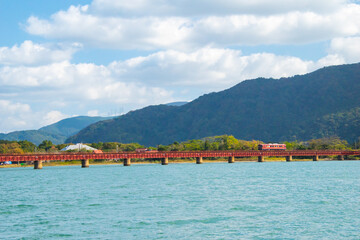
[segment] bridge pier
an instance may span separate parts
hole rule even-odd
[[[319,156],[318,155],[314,155],[316,156],[313,156],[313,161],[318,161],[319,160]]]
[[[286,162],[291,162],[293,160],[292,156],[286,156]]]
[[[162,158],[161,161],[161,165],[168,165],[168,157],[164,157],[166,158]]]
[[[88,168],[89,166],[89,159],[82,159],[81,162],[81,167],[84,168]]]
[[[42,161],[43,160],[36,160],[38,161],[34,161],[34,169],[42,169],[43,168]]]
[[[203,157],[196,157],[196,164],[202,164],[203,162]]]
[[[264,162],[264,156],[258,156],[258,162]]]
[[[234,156],[230,156],[228,159],[228,163],[235,163],[235,157]]]
[[[131,166],[131,158],[125,158],[123,162],[123,165],[126,166]]]
[[[339,161],[344,160],[344,155],[338,155],[338,160],[341,160]]]

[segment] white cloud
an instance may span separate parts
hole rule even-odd
[[[17,130],[22,129],[25,127],[27,127],[27,123],[26,119],[31,111],[30,105],[17,102],[14,102],[6,100],[1,100],[0,98],[0,114],[1,116],[0,121],[1,131],[7,132],[7,131],[15,129]]]
[[[343,62],[350,63],[360,62],[360,37],[351,37],[349,38],[336,38],[331,41],[329,49],[329,54],[336,56],[343,59]]]
[[[65,45],[57,44],[36,44],[31,41],[24,41],[20,46],[16,45],[10,48],[8,47],[0,47],[0,64],[7,65],[31,65],[44,64],[54,62],[60,62],[66,60],[71,60],[73,53],[77,51],[81,46],[80,44]]]
[[[114,62],[108,66],[110,70],[119,78],[134,81],[144,78],[143,84],[155,86],[162,86],[170,88],[183,87],[203,89],[201,91],[217,91],[231,86],[243,80],[260,77],[285,77],[308,72],[313,69],[315,64],[310,61],[303,61],[299,58],[282,56],[266,53],[262,53],[243,56],[239,50],[210,48],[208,47],[189,53],[171,50],[159,52],[150,55],[146,57],[140,57],[121,62]]]
[[[30,111],[30,106],[27,104],[15,103],[5,100],[0,100],[0,113],[3,114],[7,113],[14,114],[20,112],[26,113]]]
[[[37,129],[46,125],[52,124],[70,116],[61,112],[57,110],[52,110],[48,111],[45,109],[34,111],[28,103],[23,103],[15,101],[4,100],[0,99],[0,116],[1,114],[0,123],[1,128],[0,133],[6,133],[14,131],[26,130]],[[46,105],[45,103],[42,104]]]
[[[292,12],[284,14],[267,16],[241,15],[235,15],[220,17],[214,16],[200,19],[194,25],[192,35],[193,41],[199,43],[210,43],[221,46],[234,45],[280,44],[292,44],[309,43],[328,40],[340,36],[352,36],[360,33],[360,5],[348,5],[333,13],[322,15],[311,12]]]
[[[53,14],[49,20],[40,19],[33,16],[28,19],[26,29],[29,33],[55,39],[63,39],[82,42],[94,46],[105,48],[128,49],[187,49],[212,44],[216,46],[250,45],[257,44],[295,44],[329,40],[335,37],[353,36],[360,33],[360,4],[339,4],[344,1],[332,1],[332,3],[339,6],[335,11],[321,13],[302,9],[278,14],[263,15],[245,14],[233,14],[221,16],[210,15],[195,18],[179,16],[153,16],[127,17],[122,15],[110,16],[105,16],[92,12],[88,8],[71,6],[67,11],[61,11]],[[107,1],[94,1],[94,6],[99,6],[103,3],[116,9],[118,4],[120,8],[147,8],[147,4],[154,3],[146,1],[136,1],[132,4],[116,2],[115,7]],[[302,1],[291,1],[298,9],[297,2],[302,5]],[[239,5],[253,5],[244,1]],[[319,6],[327,5],[323,1],[319,1]],[[236,5],[234,1],[229,1],[229,6]],[[277,1],[279,5],[286,4],[282,1]],[[255,2],[261,5],[263,0]],[[309,5],[304,3],[304,7]]]
[[[322,58],[318,61],[316,66],[319,67],[325,66],[336,65],[355,63],[360,62],[360,37],[350,37],[346,38],[338,38],[332,39],[327,50],[328,55]]]
[[[112,73],[107,67],[101,65],[89,64],[72,64],[68,62],[62,62],[36,67],[27,67],[23,66],[17,67],[8,67],[0,68],[0,85],[7,87],[18,87],[22,89],[28,89],[23,97],[24,99],[27,95],[29,101],[37,94],[35,99],[44,98],[48,101],[78,102],[87,101],[109,101],[115,103],[141,103],[150,99],[155,103],[169,97],[170,93],[158,87],[144,87],[139,79],[133,82],[126,79],[117,79],[113,78]],[[156,94],[154,98],[153,94]]]
[[[12,67],[7,66],[7,67],[0,68],[0,84],[7,86],[39,87],[57,88],[62,87],[76,88],[83,87],[78,85],[91,85],[91,82],[107,78],[109,74],[108,70],[103,66],[99,66],[92,64],[72,64],[67,61],[56,63],[33,67],[24,66]]]
[[[317,61],[316,67],[321,67],[335,65],[339,65],[347,63],[344,58],[343,56],[336,54],[330,54],[322,58]]]
[[[69,115],[63,114],[63,113],[59,111],[54,110],[47,113],[46,114],[43,118],[41,124],[44,126],[52,124],[57,122],[63,119],[70,117]]]
[[[27,22],[26,30],[31,34],[43,36],[49,38],[62,39],[81,42],[94,46],[106,48],[133,49],[139,48],[142,49],[150,49],[172,47],[177,45],[181,46],[188,43],[185,41],[189,30],[186,26],[188,20],[184,18],[176,18],[172,17],[164,19],[155,17],[137,18],[107,17],[100,17],[95,15],[91,15],[83,11],[81,7],[76,7],[72,6],[65,12],[61,11],[51,16],[51,21],[38,19],[37,17],[30,17]]]

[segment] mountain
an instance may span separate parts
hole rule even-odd
[[[110,119],[113,117],[95,117],[81,116],[77,116],[79,117],[75,117],[64,119],[56,123],[55,123],[41,128],[38,130],[53,134],[68,136],[74,135],[74,134],[78,132],[82,129],[96,122],[108,119]]]
[[[352,142],[356,138],[360,136],[360,63],[354,64],[326,67],[305,75],[276,79],[269,79],[261,78],[244,81],[229,89],[216,93],[206,94],[191,102],[181,106],[169,106],[165,105],[151,106],[126,114],[114,119],[98,122],[87,127],[68,139],[67,142],[101,142],[116,141],[125,143],[136,142],[146,145],[168,144],[174,142],[225,134],[232,135],[239,139],[251,140],[256,139],[268,142],[277,142],[287,140],[304,140],[335,135]]]
[[[13,141],[27,140],[34,143],[34,144],[38,145],[44,140],[50,140],[55,144],[59,144],[64,143],[66,139],[70,136],[75,134],[84,128],[96,122],[111,118],[101,117],[92,117],[80,116],[78,117],[68,118],[60,121],[56,123],[43,127],[38,130],[17,131],[6,134],[0,134],[0,139],[5,140],[15,140]]]

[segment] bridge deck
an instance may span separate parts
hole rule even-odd
[[[268,156],[266,157],[275,156],[283,157],[290,156],[329,156],[336,155],[340,156],[355,155],[360,155],[360,151],[336,150],[320,150],[322,151],[304,150],[301,151],[297,150],[295,151],[193,151],[181,152],[177,151],[165,152],[147,152],[143,153],[129,152],[107,153],[73,153],[39,154],[26,154],[10,155],[4,154],[0,155],[0,162],[11,161],[31,162],[34,161],[49,161],[72,160],[106,159],[125,159],[130,158],[151,159],[174,158],[185,158],[208,157],[253,157]]]

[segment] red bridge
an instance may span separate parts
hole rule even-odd
[[[196,163],[200,165],[203,161],[203,158],[216,157],[227,157],[229,163],[234,163],[236,157],[258,157],[258,162],[263,162],[265,157],[277,156],[278,157],[285,157],[287,161],[292,161],[293,156],[311,156],[315,162],[321,156],[332,156],[337,155],[339,160],[344,160],[344,156],[360,156],[360,150],[356,151],[342,150],[323,150],[319,151],[309,150],[298,150],[294,151],[197,151],[181,152],[177,151],[165,152],[144,152],[140,153],[132,152],[106,153],[72,153],[50,154],[36,154],[0,155],[0,163],[8,161],[17,162],[34,162],[34,169],[42,169],[42,161],[55,161],[78,160],[82,160],[82,167],[89,167],[89,159],[123,159],[124,166],[131,166],[131,159],[161,159],[161,165],[167,165],[169,158],[196,158]]]

